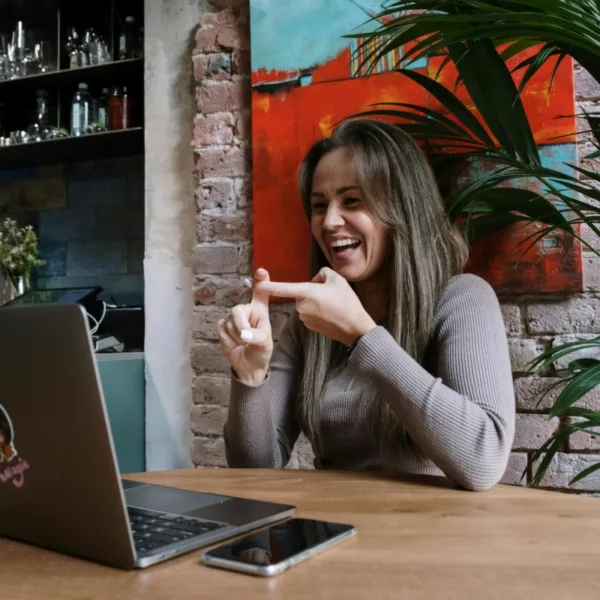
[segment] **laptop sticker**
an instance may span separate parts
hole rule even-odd
[[[20,457],[15,446],[15,434],[13,426],[7,411],[0,403],[0,483],[7,483],[11,482],[15,487],[20,488],[24,485],[25,478],[24,474],[30,467],[27,461]]]

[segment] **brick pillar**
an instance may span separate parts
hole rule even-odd
[[[196,154],[197,245],[194,250],[194,304],[192,363],[194,374],[191,425],[193,433],[192,458],[194,464],[206,466],[225,466],[224,445],[221,436],[229,398],[229,367],[216,340],[215,325],[236,303],[248,301],[249,296],[242,280],[251,273],[251,222],[249,125],[250,113],[249,16],[247,7],[232,6],[219,12],[203,15],[196,37],[196,46],[193,57],[196,86],[197,115],[195,119],[193,144]]]
[[[194,125],[194,147],[196,154],[197,245],[194,250],[194,303],[192,364],[194,373],[191,425],[195,437],[192,446],[192,460],[196,466],[225,466],[222,431],[226,416],[230,390],[230,371],[216,338],[216,324],[235,304],[250,300],[249,289],[243,286],[243,280],[252,274],[252,205],[251,190],[249,9],[248,0],[223,0],[223,10],[203,15],[196,37],[196,46],[193,57],[196,88],[197,114]],[[278,305],[271,308],[273,332],[276,338],[284,325],[290,310],[290,305]],[[311,466],[311,456],[305,440],[300,445],[302,452],[300,460],[296,450],[290,466]]]

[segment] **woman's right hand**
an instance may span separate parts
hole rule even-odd
[[[234,307],[226,319],[220,320],[217,325],[217,335],[225,355],[229,361],[233,370],[240,381],[249,385],[258,385],[264,380],[267,374],[273,350],[273,344],[271,327],[269,315],[269,295],[253,291],[251,302],[247,304],[241,304]],[[269,273],[264,269],[258,269],[255,274],[256,281],[269,281]]]

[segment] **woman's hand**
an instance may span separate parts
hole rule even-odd
[[[266,297],[271,296],[296,299],[296,309],[299,317],[306,327],[331,339],[349,346],[359,337],[374,328],[376,324],[363,307],[357,295],[345,279],[330,268],[323,268],[310,283],[282,283],[263,280],[255,282],[254,292]]]
[[[241,304],[234,307],[228,317],[219,321],[217,325],[217,334],[225,355],[229,361],[237,377],[244,383],[251,385],[256,385],[262,382],[267,374],[273,350],[273,344],[271,326],[269,316],[269,296],[259,290],[255,286],[250,304]],[[258,269],[255,275],[255,280],[260,283],[269,281],[269,273],[263,269]]]

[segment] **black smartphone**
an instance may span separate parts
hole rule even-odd
[[[339,542],[356,534],[356,528],[352,525],[300,518],[293,518],[204,552],[203,562],[208,565],[237,571],[254,575],[269,576],[280,574],[294,565],[322,551]]]

